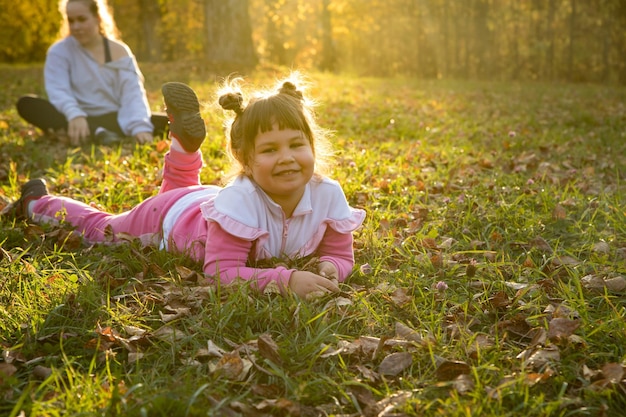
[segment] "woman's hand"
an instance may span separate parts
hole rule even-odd
[[[137,143],[142,144],[151,143],[154,139],[153,134],[150,132],[140,132],[135,135],[135,140],[136,138]]]
[[[79,145],[87,139],[90,135],[89,126],[85,117],[78,117],[73,119],[68,122],[68,129],[67,134],[71,145],[75,146]]]
[[[292,273],[289,283],[290,290],[300,297],[307,299],[316,298],[332,292],[335,293],[340,291],[337,283],[327,278],[308,271],[296,271]]]

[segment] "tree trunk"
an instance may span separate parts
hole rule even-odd
[[[548,40],[548,46],[546,52],[546,68],[544,76],[549,80],[554,80],[554,61],[555,39],[554,27],[555,7],[555,0],[549,0],[546,27],[547,34]]]
[[[320,65],[320,70],[334,72],[336,69],[337,57],[332,32],[331,11],[330,13],[329,6],[330,0],[322,0],[322,11],[321,15],[322,25],[322,59]]]
[[[239,71],[252,69],[257,64],[258,60],[253,46],[251,24],[248,8],[249,4],[248,0],[204,0],[205,28],[205,52],[207,61],[222,70],[230,71],[235,70]]]
[[[161,18],[161,14],[158,1],[152,0],[139,0],[139,4],[141,13],[138,17],[143,37],[143,42],[140,42],[141,47],[137,55],[137,59],[148,61],[157,61],[161,59],[161,53],[162,51],[160,38],[157,36],[156,29],[158,26]]]
[[[574,76],[574,50],[576,31],[576,0],[571,0],[570,30],[569,37],[568,65],[568,79],[573,82]]]

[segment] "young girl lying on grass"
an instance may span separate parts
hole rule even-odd
[[[119,233],[130,234],[147,243],[157,242],[165,249],[185,253],[202,262],[208,283],[230,284],[242,279],[262,291],[278,290],[282,293],[292,292],[303,298],[338,291],[337,281],[344,281],[354,266],[353,233],[364,221],[364,211],[350,207],[339,184],[317,172],[328,141],[326,132],[317,125],[310,104],[296,85],[297,79],[281,82],[277,91],[255,94],[247,104],[236,83],[230,83],[219,98],[220,105],[235,115],[229,127],[229,152],[240,173],[223,188],[199,184],[199,172],[203,164],[200,148],[206,133],[196,93],[183,83],[167,83],[161,88],[170,122],[171,149],[165,156],[162,185],[159,193],[124,213],[110,214],[73,199],[49,195],[45,180],[33,179],[22,186],[21,196],[11,207],[18,218],[28,218],[40,223],[64,221],[72,225],[90,242],[104,242]],[[256,268],[256,262],[272,259],[292,259],[311,255],[320,258],[316,273],[282,267]]]

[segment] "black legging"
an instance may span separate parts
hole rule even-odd
[[[67,130],[68,122],[65,116],[61,113],[47,100],[38,96],[32,95],[27,95],[19,98],[16,105],[18,113],[24,120],[45,132],[61,130]],[[95,131],[99,126],[120,135],[125,136],[117,120],[117,112],[113,112],[101,115],[86,117],[92,137],[95,135]],[[168,126],[168,116],[164,113],[153,113],[151,116],[151,121],[154,127],[153,135],[163,137],[166,133]]]

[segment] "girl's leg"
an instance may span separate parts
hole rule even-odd
[[[193,153],[189,153],[170,148],[170,151],[166,154],[164,159],[163,178],[160,190],[161,193],[180,188],[185,187],[200,185],[200,181],[199,174],[203,164],[202,155],[199,150]]]
[[[196,93],[188,85],[177,82],[168,82],[161,87],[166,107],[166,111],[169,122],[169,134],[171,141],[170,150],[165,157],[163,172],[163,179],[160,192],[166,192],[177,188],[200,185],[199,173],[202,166],[202,156],[199,149],[206,135],[206,128],[200,113],[200,106]]]
[[[67,121],[64,115],[57,110],[48,100],[34,95],[27,95],[19,98],[16,105],[18,113],[24,120],[40,129],[47,134],[50,130],[57,131],[67,129]]]
[[[129,211],[118,214],[112,214],[98,210],[84,203],[65,197],[45,195],[34,202],[31,209],[34,220],[39,223],[57,223],[63,220],[75,227],[77,231],[81,233],[87,241],[94,243],[99,242],[115,242],[119,240],[120,233],[139,238],[145,244],[157,244],[161,238],[163,218],[172,205],[187,193],[197,190],[198,186],[189,188],[182,188],[166,193],[161,193],[144,201]]]

